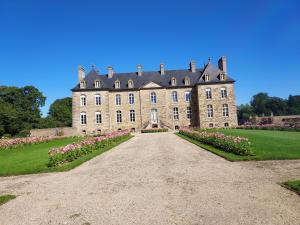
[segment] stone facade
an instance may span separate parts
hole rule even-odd
[[[177,129],[183,126],[192,126],[205,128],[210,127],[230,127],[237,126],[237,122],[236,107],[234,89],[234,81],[230,78],[219,68],[215,68],[210,62],[202,69],[197,70],[193,60],[189,70],[165,70],[164,65],[160,65],[160,71],[156,72],[142,72],[142,68],[139,64],[137,72],[124,74],[114,74],[111,66],[107,75],[101,75],[93,68],[85,78],[83,69],[80,65],[78,72],[79,83],[73,90],[73,128],[80,134],[95,134],[104,133],[115,130],[128,129],[137,131],[145,128],[156,127],[165,127],[171,129]],[[211,105],[213,109],[213,115],[208,118],[208,105]],[[218,67],[226,68],[226,59],[224,59]],[[207,98],[206,89],[211,89],[211,98]],[[100,96],[101,100],[101,104],[96,105],[96,96]],[[116,104],[116,95],[119,95],[121,100],[120,104]],[[96,113],[101,115],[101,121],[96,122]],[[117,112],[121,112],[121,122],[117,120]],[[129,95],[133,95],[134,103],[130,104]],[[131,121],[130,113],[134,112],[135,121]],[[226,90],[226,96],[221,96],[221,89]],[[81,101],[81,97],[85,98],[85,105]],[[226,112],[224,112],[224,105],[228,106]],[[188,113],[191,109],[191,119]],[[83,114],[86,119],[81,119]],[[129,81],[134,85],[130,86]],[[99,80],[99,84],[94,83]],[[221,74],[225,77],[220,78]],[[209,76],[208,80],[204,77]],[[190,98],[187,97],[190,92]]]

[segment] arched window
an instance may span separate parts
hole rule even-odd
[[[212,93],[211,88],[206,88],[205,93],[206,91],[206,99],[212,99]]]
[[[220,73],[219,78],[220,76],[220,80],[225,80],[226,78],[225,74],[224,73]]]
[[[80,124],[82,125],[86,125],[87,123],[87,119],[86,112],[81,112],[80,115]]]
[[[211,80],[210,79],[210,76],[207,74],[204,75],[204,80],[207,81]]]
[[[190,85],[190,80],[187,76],[186,78],[185,76],[184,83],[186,86]]]
[[[120,94],[116,94],[115,98],[116,102],[116,105],[121,105],[121,95]]]
[[[176,86],[177,82],[175,77],[174,76],[171,80],[171,84],[172,86]]]
[[[228,117],[229,115],[229,109],[228,104],[223,104],[223,115],[224,117]]]
[[[209,104],[208,106],[207,104],[207,114],[208,118],[212,118],[213,116],[213,106]]]
[[[80,106],[86,106],[86,96],[85,95],[81,95],[80,98]]]
[[[96,94],[95,97],[95,104],[96,106],[101,105],[101,95],[100,94]]]
[[[156,104],[157,102],[156,93],[155,92],[151,92],[150,96],[151,100],[151,104]]]
[[[224,87],[223,87],[219,90],[221,90],[221,98],[227,98],[227,89]]]
[[[128,100],[130,105],[133,105],[134,103],[134,94],[133,93],[129,93]]]
[[[115,88],[118,89],[120,88],[120,82],[121,81],[117,80],[115,82]]]
[[[134,87],[133,80],[129,79],[131,80],[128,80],[128,88],[133,88]]]
[[[116,111],[116,121],[117,123],[121,123],[122,121],[122,114],[120,110]]]
[[[179,102],[178,101],[177,91],[172,91],[172,101],[175,103]]]
[[[173,110],[173,119],[175,120],[179,120],[179,112],[177,107],[174,107]]]
[[[102,119],[101,112],[96,112],[95,115],[95,120],[96,124],[101,124],[102,123]]]
[[[130,122],[135,122],[135,110],[130,110],[130,112],[129,116]]]
[[[101,81],[99,80],[95,80],[94,85],[95,88],[100,88],[101,86]]]

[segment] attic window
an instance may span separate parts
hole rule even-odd
[[[204,77],[204,79],[206,82],[210,80],[210,76],[207,74],[205,74]]]
[[[220,80],[225,80],[225,74],[224,73],[220,73],[219,78],[220,76]]]
[[[94,84],[95,88],[100,88],[101,84],[100,80],[95,80]]]
[[[86,83],[83,79],[80,83],[80,88],[86,88]]]
[[[120,81],[118,80],[116,81],[115,82],[115,88],[118,89],[120,88]]]
[[[190,80],[187,76],[186,78],[185,76],[184,83],[186,86],[190,85]]]
[[[133,88],[134,87],[133,82],[132,80],[128,80],[128,88]]]
[[[171,84],[172,86],[176,86],[177,83],[176,78],[173,77],[171,80]]]

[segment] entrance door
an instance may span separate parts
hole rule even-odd
[[[158,122],[158,114],[157,109],[151,109],[151,124],[157,124]]]

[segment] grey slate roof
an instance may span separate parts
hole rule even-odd
[[[159,71],[143,71],[141,76],[137,76],[137,72],[123,73],[114,73],[112,78],[108,78],[107,74],[99,75],[97,71],[93,69],[86,75],[85,80],[86,84],[86,88],[80,89],[78,83],[71,91],[79,91],[90,90],[94,89],[94,80],[101,80],[101,89],[112,90],[128,89],[128,80],[132,80],[134,84],[134,89],[139,89],[150,82],[153,82],[165,88],[171,87],[171,80],[174,76],[177,81],[176,87],[184,87],[184,80],[187,76],[190,80],[190,86],[213,83],[231,83],[235,81],[227,76],[226,81],[219,81],[219,75],[222,71],[209,62],[205,67],[201,69],[197,69],[193,74],[189,69],[181,70],[165,70],[165,74],[161,75]],[[115,89],[114,86],[116,80],[119,80],[121,85],[120,89]],[[203,76],[205,74],[210,74],[210,81],[206,82],[204,81]]]

